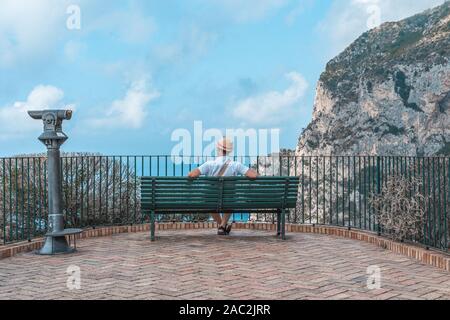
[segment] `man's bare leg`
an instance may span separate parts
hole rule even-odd
[[[228,213],[224,214],[223,215],[221,225],[222,227],[226,227],[225,226],[228,222],[232,214]]]
[[[212,217],[219,227],[220,226],[222,225],[222,220],[220,214],[214,213],[210,215],[212,216]]]

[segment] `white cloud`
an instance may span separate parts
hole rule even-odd
[[[371,28],[376,26],[376,22],[382,23],[389,21],[397,21],[408,17],[441,4],[446,0],[429,0],[425,1],[403,0],[334,0],[330,10],[327,14],[325,19],[319,23],[319,30],[322,36],[327,38],[327,44],[331,50],[330,54],[335,55],[342,51],[355,40],[364,32]]]
[[[32,90],[28,96],[26,101],[18,101],[10,105],[0,108],[0,139],[5,139],[11,137],[16,137],[30,132],[30,131],[42,129],[42,124],[38,121],[31,119],[27,113],[28,110],[37,110],[55,108],[63,108],[62,101],[64,97],[64,92],[60,89],[56,87],[48,85],[39,85]],[[64,107],[67,107],[73,110],[73,105]]]
[[[295,72],[291,72],[285,75],[291,82],[290,86],[282,92],[274,91],[267,92],[256,96],[250,97],[238,102],[232,111],[234,117],[247,123],[258,125],[267,124],[276,124],[290,118],[297,113],[296,106],[304,96],[308,88],[308,84],[301,74]]]
[[[156,25],[152,17],[144,15],[140,9],[133,5],[126,11],[112,11],[107,9],[100,3],[85,0],[74,1],[80,8],[81,18],[81,30],[67,30],[67,20],[71,17],[66,8],[74,4],[73,0],[0,0],[0,68],[10,68],[27,63],[31,64],[46,59],[58,53],[58,47],[65,44],[64,51],[66,57],[72,62],[83,49],[84,44],[80,42],[76,43],[72,40],[74,35],[80,35],[85,36],[94,32],[102,32],[115,37],[122,42],[134,44],[146,43],[155,31]]]
[[[66,8],[70,0],[35,0],[31,1],[27,0],[2,0],[0,7],[0,68],[11,67],[35,59],[45,57],[52,52],[61,36],[66,29]]]
[[[110,128],[119,127],[136,129],[141,127],[144,123],[148,114],[147,108],[149,103],[159,97],[160,93],[150,85],[150,80],[146,77],[141,77],[139,80],[132,81],[125,95],[122,99],[115,100],[106,110],[103,110],[103,116],[102,118],[89,121],[90,125],[94,127],[106,127]]]

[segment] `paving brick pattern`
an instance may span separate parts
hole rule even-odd
[[[232,299],[450,299],[450,273],[364,242],[334,236],[315,234],[289,234],[288,241],[283,242],[275,238],[272,232],[245,230],[235,230],[231,237],[218,237],[212,229],[196,230],[166,230],[158,232],[158,241],[150,243],[148,233],[133,233],[81,240],[78,245],[79,251],[75,254],[67,256],[44,257],[29,253],[23,253],[11,258],[0,260],[0,299]],[[372,265],[381,267],[381,288],[372,290],[367,289],[367,267]],[[72,290],[67,289],[67,268],[73,265],[81,269],[81,288]]]

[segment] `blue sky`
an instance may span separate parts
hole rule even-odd
[[[327,62],[372,25],[375,18],[376,23],[400,19],[442,3],[443,0],[418,1],[408,0],[238,0],[141,0],[116,1],[90,0],[0,0],[0,156],[38,152],[44,149],[36,139],[41,130],[41,124],[27,118],[25,111],[29,109],[70,107],[75,110],[73,120],[64,123],[64,130],[71,138],[63,147],[64,151],[97,152],[105,154],[168,154],[176,143],[170,140],[172,132],[178,128],[193,129],[194,121],[201,120],[204,128],[280,129],[280,146],[294,149],[300,132],[311,120],[316,83]],[[80,9],[80,28],[70,29],[72,20]]]

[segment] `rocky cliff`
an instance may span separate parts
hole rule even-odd
[[[338,56],[329,62],[317,85],[312,121],[300,137],[296,152],[297,155],[434,155],[450,155],[450,0],[440,6],[399,22],[389,22],[365,33]]]

